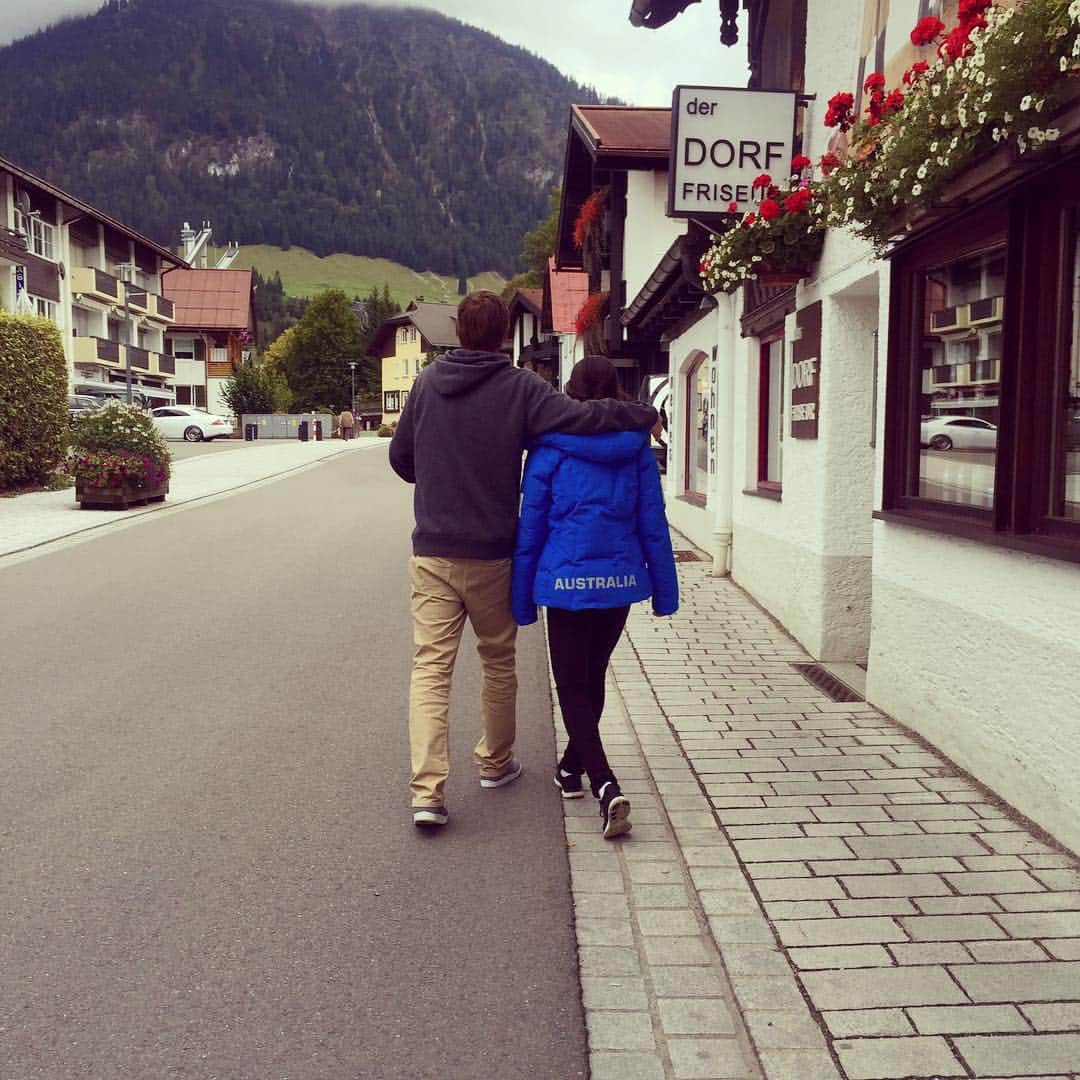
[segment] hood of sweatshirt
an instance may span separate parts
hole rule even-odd
[[[649,439],[649,431],[645,429],[587,435],[576,435],[556,433],[547,433],[534,442],[533,447],[551,447],[573,457],[595,462],[616,462],[636,458]]]
[[[468,393],[508,366],[510,360],[498,353],[460,349],[455,349],[439,357],[422,372],[425,383],[441,395],[450,397]]]

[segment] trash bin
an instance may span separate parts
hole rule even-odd
[[[314,419],[314,435],[316,441],[321,441],[323,438],[323,424],[321,419]]]
[[[245,425],[244,430],[244,435],[245,441],[252,441],[258,438],[258,428],[257,424],[250,423]]]
[[[298,431],[298,440],[304,442],[309,441],[309,423],[306,419],[299,422]]]

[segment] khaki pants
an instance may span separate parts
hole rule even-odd
[[[448,742],[448,709],[453,670],[466,616],[474,629],[483,670],[481,705],[482,734],[474,750],[474,760],[484,775],[498,774],[512,759],[516,722],[515,623],[510,610],[510,559],[485,560],[415,556],[410,559],[411,601],[415,649],[411,680],[409,717],[412,776],[412,806],[442,806],[449,765]]]

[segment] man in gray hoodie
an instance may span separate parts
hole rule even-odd
[[[510,570],[516,535],[522,455],[527,444],[549,430],[581,434],[652,427],[658,414],[647,404],[610,400],[579,402],[557,392],[536,374],[514,366],[499,350],[509,324],[506,307],[494,292],[477,292],[460,301],[456,320],[460,347],[438,358],[418,375],[390,445],[390,465],[403,480],[415,484],[413,547],[410,571],[415,652],[411,679],[409,712],[413,821],[421,827],[447,823],[444,788],[448,774],[448,706],[453,669],[466,617],[475,631],[483,672],[481,703],[482,734],[473,752],[483,788],[501,787],[517,779],[523,769],[513,754],[516,725],[515,623],[510,609]]]

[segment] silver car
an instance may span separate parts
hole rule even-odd
[[[215,438],[232,436],[234,430],[232,420],[191,406],[171,405],[153,409],[151,414],[154,425],[166,439],[182,439],[189,442],[209,441]]]

